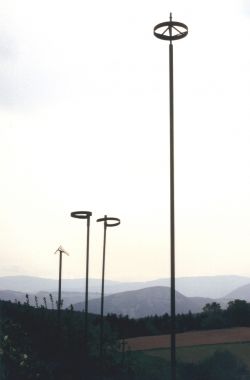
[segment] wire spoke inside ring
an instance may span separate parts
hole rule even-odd
[[[185,33],[183,32],[182,32],[174,26],[172,26],[178,33],[183,35]]]
[[[166,35],[164,34],[169,30],[169,26],[162,34],[162,35]]]

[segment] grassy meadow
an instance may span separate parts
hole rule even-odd
[[[205,345],[199,346],[183,347],[177,348],[177,361],[184,363],[197,363],[202,361],[212,356],[216,352],[223,352],[227,351],[231,353],[236,357],[243,361],[250,370],[250,342],[245,342],[243,343],[217,344],[218,345]],[[170,349],[168,348],[166,349],[157,349],[142,351],[147,355],[154,357],[165,359],[170,362]]]

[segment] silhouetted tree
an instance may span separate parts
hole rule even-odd
[[[241,326],[246,326],[250,325],[250,304],[243,300],[235,299],[237,300],[231,301],[228,304],[227,312],[227,316],[232,325]]]

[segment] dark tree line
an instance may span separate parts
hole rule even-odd
[[[244,300],[235,300],[229,302],[226,309],[222,309],[219,303],[214,302],[210,304],[206,304],[201,313],[196,313],[178,314],[176,317],[176,328],[177,332],[182,332],[196,330],[216,329],[233,327],[238,326],[250,326],[250,303],[248,303]],[[166,334],[170,334],[171,325],[170,317],[167,313],[160,317],[156,315],[137,319],[132,319],[127,316],[113,314],[109,314],[106,318],[112,329],[118,334],[119,338],[126,338],[140,336]]]

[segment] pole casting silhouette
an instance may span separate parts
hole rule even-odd
[[[119,225],[120,223],[120,219],[112,217],[107,217],[105,214],[104,218],[101,218],[97,219],[97,222],[104,222],[104,229],[103,250],[103,255],[102,276],[102,280],[101,301],[101,315],[100,336],[100,357],[102,361],[103,353],[103,325],[104,305],[104,287],[105,267],[106,246],[106,233],[107,227],[114,227]]]
[[[172,41],[184,38],[188,33],[188,27],[183,23],[172,21],[172,15],[170,12],[170,21],[157,24],[154,28],[154,36],[160,39],[169,41],[169,93],[170,133],[170,229],[171,251],[170,257],[171,273],[171,376],[172,380],[176,380],[176,342],[175,309],[175,223],[174,180],[174,96],[173,73],[173,46]]]
[[[87,230],[86,251],[86,264],[85,293],[85,320],[84,324],[85,328],[85,342],[87,345],[88,335],[88,297],[89,277],[89,247],[90,227],[90,217],[92,216],[92,212],[88,211],[74,211],[76,212],[71,212],[71,217],[79,219],[87,219]]]
[[[60,325],[60,315],[62,303],[61,296],[61,287],[62,269],[62,253],[66,254],[68,257],[69,255],[64,249],[62,246],[58,246],[60,247],[55,251],[54,255],[55,254],[58,252],[59,252],[59,281],[58,298],[58,303],[57,307],[58,311],[58,321]]]

